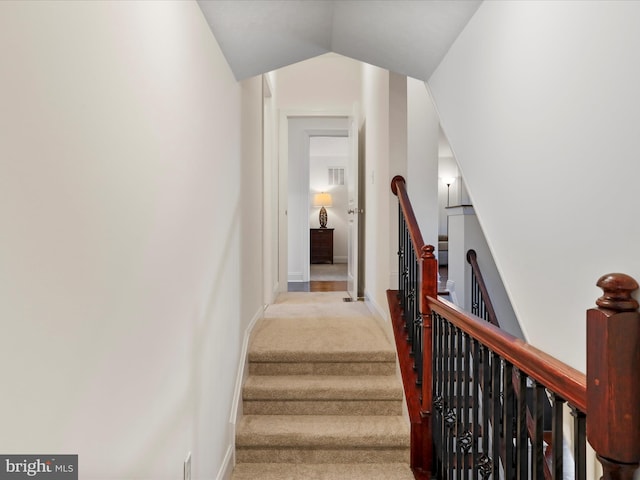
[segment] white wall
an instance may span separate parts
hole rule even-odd
[[[386,281],[388,288],[397,289],[399,284],[398,241],[398,225],[399,219],[397,198],[393,194],[390,187],[391,179],[399,174],[407,180],[407,156],[408,146],[407,125],[408,121],[407,110],[407,76],[389,71],[389,86],[388,99],[389,105],[388,134],[389,138],[388,169],[388,188],[385,197],[389,201],[387,230],[388,244],[387,256],[389,263],[390,277]]]
[[[594,283],[604,273],[622,271],[640,279],[640,258],[637,254],[640,226],[637,218],[637,183],[640,176],[640,137],[636,132],[640,119],[640,63],[636,60],[640,45],[640,3],[568,1],[548,2],[525,1],[517,2],[484,2],[429,81],[444,129],[460,165],[481,224],[526,335],[530,342],[580,369],[585,369],[585,312],[600,294]]]
[[[407,187],[418,223],[425,243],[435,246],[437,254],[438,238],[437,218],[439,218],[438,203],[438,152],[439,120],[432,101],[425,86],[424,82],[411,78],[407,78],[408,148],[407,173]]]
[[[388,309],[386,297],[386,290],[391,287],[389,256],[390,247],[389,222],[391,198],[396,199],[390,191],[389,160],[389,71],[367,64],[362,64],[362,106],[365,135],[365,165],[366,199],[364,208],[365,212],[365,296],[379,312],[388,317]]]
[[[277,86],[274,72],[272,72],[263,76],[264,83],[263,96],[263,126],[264,130],[263,139],[263,184],[264,194],[263,207],[264,211],[263,226],[264,295],[263,300],[265,305],[273,302],[280,286],[278,258],[280,221],[278,212],[279,206],[278,200],[279,190],[278,129],[279,122],[277,107]]]
[[[0,374],[6,387],[0,397],[0,451],[7,453],[79,453],[81,479],[181,478],[182,464],[189,450],[193,455],[193,478],[215,478],[230,441],[229,416],[242,332],[260,306],[260,289],[246,273],[251,270],[261,279],[260,208],[260,187],[255,182],[256,171],[260,171],[259,140],[259,104],[253,109],[260,88],[252,81],[237,85],[196,3],[189,2],[0,2],[0,63],[5,67],[0,79],[0,243],[0,315],[4,322],[0,346]],[[249,123],[241,139],[241,122]]]
[[[360,101],[361,83],[361,62],[333,53],[320,56],[282,68],[276,71],[278,82],[278,106],[283,110],[324,111],[333,111],[351,110],[354,103]]]
[[[449,217],[449,255],[448,278],[455,283],[455,293],[460,306],[468,312],[472,312],[471,293],[471,267],[466,258],[467,252],[471,249],[476,251],[478,264],[501,327],[516,337],[523,338],[523,335],[496,266],[477,218],[472,207],[453,207],[447,210]]]

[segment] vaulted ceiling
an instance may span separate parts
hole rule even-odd
[[[240,80],[270,71],[329,52],[334,52],[399,73],[427,81],[459,34],[476,11],[482,0],[197,0],[236,78]]]

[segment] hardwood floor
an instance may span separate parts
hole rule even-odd
[[[292,282],[288,283],[288,292],[318,292],[347,291],[347,281],[312,281],[308,282]]]
[[[347,291],[347,281],[335,280],[327,281],[329,280],[313,280],[309,282],[288,282],[288,292],[318,292]],[[448,266],[439,266],[440,280],[439,291],[442,292],[446,291],[446,286],[448,275]]]
[[[335,263],[337,264],[310,264],[310,282],[292,282],[288,283],[288,292],[332,292],[347,291],[347,264]]]

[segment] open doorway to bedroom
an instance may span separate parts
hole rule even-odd
[[[346,291],[348,251],[347,231],[348,227],[348,203],[346,181],[346,174],[349,151],[349,139],[345,136],[315,136],[310,138],[309,157],[309,197],[311,201],[309,209],[310,249],[310,291]]]

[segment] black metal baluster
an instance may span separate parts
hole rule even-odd
[[[480,417],[479,413],[481,405],[480,402],[481,370],[480,366],[481,362],[481,358],[479,343],[476,339],[471,339],[473,368],[472,372],[472,402],[473,406],[471,423],[471,427],[473,435],[472,442],[472,479],[478,479],[478,467],[480,435],[485,435],[480,426]]]
[[[503,421],[502,438],[504,446],[504,462],[503,467],[506,479],[515,479],[514,451],[513,438],[514,412],[514,399],[513,376],[513,365],[504,359],[503,374]]]
[[[454,467],[454,441],[456,417],[454,408],[456,399],[455,398],[455,361],[456,329],[448,322],[449,336],[449,350],[447,372],[448,372],[447,379],[448,388],[447,397],[447,407],[445,416],[446,432],[448,441],[447,444],[447,478],[452,478],[452,471]]]
[[[461,330],[456,327],[456,358],[455,381],[456,393],[456,422],[454,426],[456,450],[456,468],[457,466],[456,477],[457,480],[462,480],[463,464],[463,453],[460,442],[464,429],[464,425],[461,421],[463,404],[464,399],[461,386],[462,386],[463,376],[463,344],[462,339],[463,335]]]
[[[562,480],[563,476],[563,411],[565,400],[553,392],[552,397],[553,404],[552,413],[552,456],[553,480]]]
[[[410,346],[410,354],[413,358],[415,344],[414,340],[415,336],[414,327],[413,302],[412,270],[414,253],[410,237],[407,234],[406,243],[407,241],[405,267],[407,282],[407,309],[405,313],[406,317]]]
[[[406,226],[403,212],[399,202],[398,203],[399,226],[398,233],[398,275],[398,288],[401,293],[403,288],[402,279],[403,263],[402,256],[403,258],[404,238],[404,231],[406,230]]]
[[[472,269],[471,280],[472,286],[471,290],[472,300],[472,313],[479,316],[479,310],[478,291],[478,287],[477,280],[475,274]]]
[[[499,479],[499,472],[501,449],[501,387],[501,360],[499,356],[491,351],[491,364],[492,380],[491,399],[492,411],[491,415],[492,425],[492,445],[493,479]]]
[[[534,432],[534,437],[532,440],[532,478],[535,480],[544,480],[544,461],[543,440],[544,418],[544,405],[547,400],[544,386],[534,381],[534,395],[533,410]]]
[[[484,345],[480,345],[482,364],[481,370],[482,376],[482,452],[478,460],[479,471],[482,479],[488,478],[491,474],[491,458],[489,448],[489,440],[490,430],[489,426],[490,410],[490,401],[491,377],[489,351]]]
[[[527,419],[527,376],[523,371],[518,371],[518,389],[519,393],[517,399],[517,418],[516,433],[517,437],[516,444],[516,462],[517,480],[528,480],[529,458]]]
[[[470,398],[471,396],[471,342],[470,337],[466,332],[463,336],[463,350],[464,354],[462,375],[461,379],[462,385],[463,405],[461,423],[462,434],[457,438],[460,443],[463,468],[463,478],[467,479],[469,476],[469,453],[474,442],[473,430],[471,426],[470,410],[472,407]]]
[[[421,289],[420,280],[420,265],[416,256],[414,256],[414,288],[415,294],[414,301],[416,329],[416,356],[415,356],[417,376],[418,386],[422,385],[423,373],[423,322],[420,310],[420,293]]]
[[[451,350],[450,335],[450,325],[448,321],[445,321],[444,326],[444,349],[445,353],[443,361],[443,378],[444,384],[443,409],[442,413],[443,419],[443,478],[449,478],[450,459],[449,456],[450,449],[449,447],[450,433],[447,422],[448,414],[450,407],[451,398],[450,391],[450,359],[452,354]]]
[[[585,414],[571,405],[571,413],[574,418],[574,451],[575,473],[575,480],[586,480],[586,418]]]
[[[441,405],[441,400],[440,365],[442,353],[441,344],[441,317],[437,313],[433,312],[432,317],[433,352],[432,373],[432,383],[433,401],[432,412],[433,420],[432,424],[434,439],[433,472],[437,474],[440,472],[441,438],[441,417],[440,413]]]
[[[441,317],[440,335],[441,335],[442,354],[440,360],[440,370],[439,374],[440,378],[440,421],[439,425],[440,431],[441,447],[440,478],[444,478],[446,469],[446,457],[445,453],[446,447],[446,429],[444,421],[444,417],[446,410],[446,365],[448,352],[447,347],[447,322],[445,318]]]

